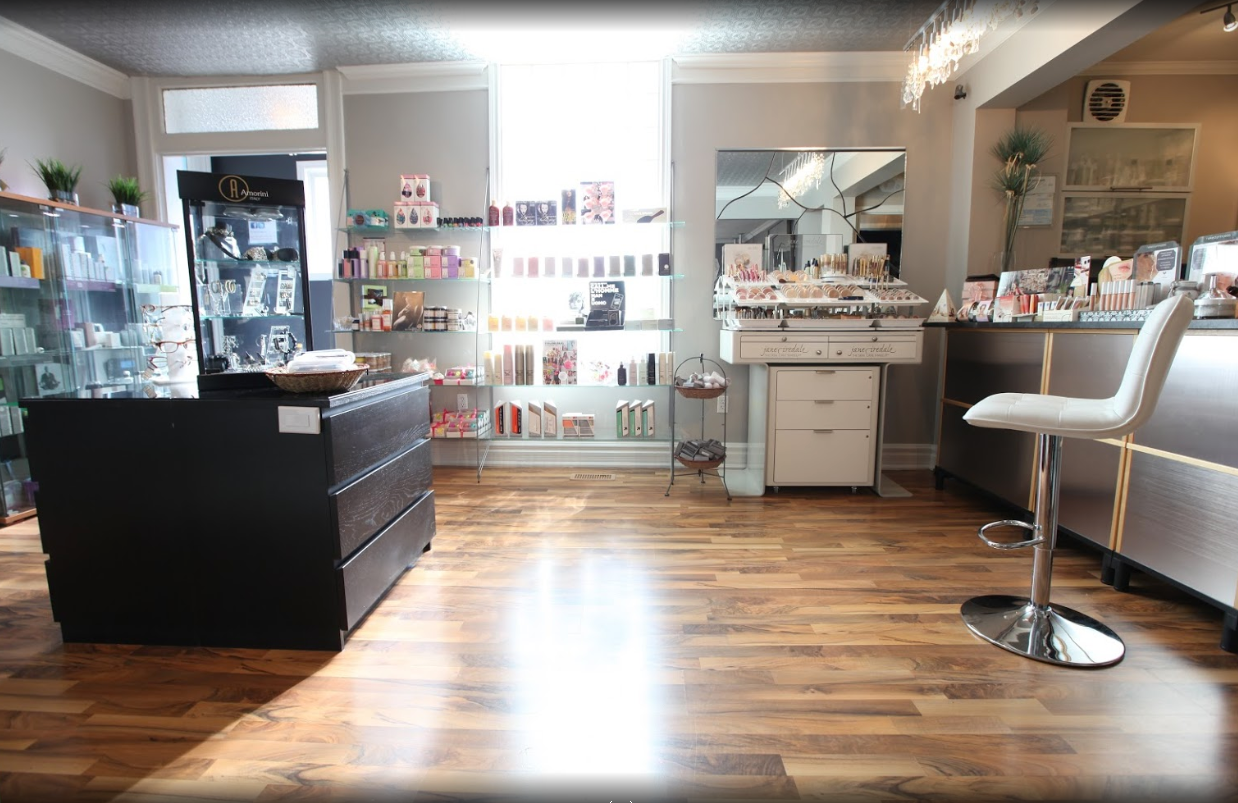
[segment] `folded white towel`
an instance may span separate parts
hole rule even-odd
[[[337,362],[341,360],[347,360],[351,361],[355,359],[354,353],[344,349],[328,349],[305,352],[297,355],[292,359],[291,363],[330,362]]]
[[[318,361],[310,363],[299,363],[291,362],[286,366],[286,370],[290,373],[312,373],[331,372],[347,370],[357,367],[355,361],[347,360],[339,360],[334,362]]]

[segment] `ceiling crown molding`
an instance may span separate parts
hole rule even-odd
[[[1238,60],[1217,60],[1215,61],[1141,61],[1137,62],[1115,61],[1102,61],[1080,72],[1081,76],[1093,77],[1097,76],[1164,75],[1231,75],[1238,74]]]
[[[0,49],[8,52],[120,99],[130,99],[129,76],[0,16]]]
[[[363,94],[456,91],[488,88],[487,63],[478,61],[455,61],[451,62],[427,62],[375,65],[342,66],[336,69],[344,76],[343,94]]]
[[[672,57],[673,66],[672,83],[792,83],[833,82],[901,82],[906,74],[909,56],[901,51],[869,51],[865,52],[823,52],[677,55]]]

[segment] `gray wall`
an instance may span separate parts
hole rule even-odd
[[[802,147],[903,147],[908,151],[902,276],[914,291],[931,302],[922,311],[927,316],[944,287],[949,206],[951,116],[948,104],[926,102],[921,114],[900,107],[898,83],[799,83],[795,84],[677,84],[673,90],[672,136],[675,218],[687,222],[676,234],[675,257],[680,271],[689,277],[676,290],[676,323],[685,330],[674,342],[678,358],[697,353],[719,360],[719,324],[710,317],[714,266],[715,153],[718,149]],[[887,444],[933,444],[936,440],[935,424],[941,336],[936,330],[926,330],[923,363],[891,368],[886,425]],[[733,379],[727,437],[732,442],[746,442],[747,366],[724,365]]]
[[[345,164],[348,171],[348,208],[385,210],[390,214],[399,195],[400,174],[429,174],[431,182],[431,200],[438,203],[442,217],[486,217],[486,169],[489,162],[489,98],[485,90],[344,96]],[[475,338],[465,335],[441,337],[357,336],[351,347],[358,351],[390,351],[396,369],[405,358],[437,357],[439,369],[478,361]],[[443,230],[434,235],[390,233],[386,245],[398,251],[411,245],[454,244],[461,246],[463,256],[477,258],[479,267],[484,266],[480,250],[487,239],[477,230]],[[426,291],[426,305],[444,305],[483,313],[478,284],[451,282],[438,286],[396,287]],[[336,283],[336,315],[343,315],[349,308],[348,291],[356,295],[359,286]],[[342,235],[338,248],[345,247]]]
[[[28,165],[39,159],[57,158],[69,165],[81,165],[83,169],[77,190],[81,205],[108,210],[112,200],[105,183],[116,174],[136,175],[136,163],[131,104],[0,49],[0,148],[7,148],[0,176],[9,186],[9,191],[38,198],[47,197],[46,189]]]

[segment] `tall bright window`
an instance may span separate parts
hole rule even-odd
[[[607,279],[628,279],[610,272],[611,257],[636,256],[638,276],[625,282],[626,321],[668,321],[671,316],[667,282],[639,277],[641,256],[669,251],[669,211],[664,68],[661,61],[564,64],[518,64],[498,66],[494,193],[499,206],[557,202],[561,219],[556,226],[515,227],[495,234],[492,241],[509,262],[514,256],[554,258],[561,276],[565,259],[605,257]],[[669,349],[667,335],[651,326],[648,331],[628,331],[619,337],[605,333],[580,334],[580,384],[605,383],[604,371],[637,356]],[[589,278],[573,274],[581,287],[550,286],[537,282],[504,282],[493,295],[491,313],[519,315],[533,312],[557,322],[570,314],[568,304],[573,290],[587,291]],[[574,190],[578,213],[582,211],[584,182],[614,182],[614,224],[566,224],[561,216],[564,190]],[[624,212],[665,208],[658,221],[664,225],[640,226],[624,225]]]

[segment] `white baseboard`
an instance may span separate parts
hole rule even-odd
[[[664,442],[640,442],[571,440],[513,439],[499,439],[490,441],[484,465],[508,467],[661,468],[671,465],[671,444]],[[885,470],[902,470],[933,469],[936,449],[934,444],[884,444],[881,467]],[[466,440],[436,440],[433,453],[434,464],[446,466],[476,466],[480,447],[484,451],[487,444]],[[727,466],[740,469],[748,463],[748,443],[728,444]]]

